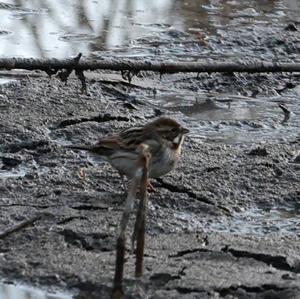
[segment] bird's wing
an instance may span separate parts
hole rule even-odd
[[[134,155],[138,154],[140,150],[139,145],[143,144],[147,145],[147,147],[152,156],[157,154],[162,148],[162,144],[159,140],[152,138],[146,138],[143,136],[135,136],[135,138],[129,137],[131,138],[123,138],[119,135],[111,135],[113,136],[106,137],[102,139],[93,147],[92,151],[101,155],[109,155],[113,154],[115,158],[115,156],[122,155],[122,152],[130,152]]]
[[[145,138],[144,135],[144,131],[142,127],[129,127],[131,128],[124,129],[117,134],[115,134],[101,138],[98,142],[97,145],[113,149],[127,150],[131,150],[136,148],[137,146],[143,142]]]
[[[77,150],[82,150],[92,152],[98,154],[102,156],[110,156],[115,150],[119,150],[123,147],[122,143],[118,137],[118,135],[113,135],[102,138],[96,144],[90,145],[69,145],[65,147]]]
[[[109,156],[117,151],[133,151],[138,150],[138,146],[143,143],[148,145],[151,154],[153,154],[160,149],[161,145],[158,139],[156,139],[154,135],[150,134],[146,135],[142,127],[130,127],[119,132],[119,133],[106,136],[100,139],[96,144],[88,146],[70,146],[70,148],[77,149],[87,150],[103,156]]]

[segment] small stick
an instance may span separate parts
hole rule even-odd
[[[21,222],[16,224],[1,232],[0,233],[0,239],[4,239],[6,237],[27,227],[31,225],[38,220],[40,220],[42,216],[43,215],[37,215],[29,219],[22,221]]]
[[[116,260],[116,264],[114,280],[114,285],[111,299],[119,299],[123,298],[123,289],[122,285],[125,260],[125,256],[126,246],[125,247],[126,241],[126,235],[124,234],[125,235],[120,235],[117,241]]]
[[[281,124],[284,124],[285,123],[290,119],[291,111],[286,108],[286,107],[281,104],[277,105],[280,107],[278,108],[281,108],[284,114],[284,118],[281,122]]]
[[[114,281],[113,290],[111,298],[114,299],[119,299],[123,298],[123,276],[125,259],[126,245],[126,230],[130,215],[132,211],[134,205],[134,201],[136,197],[137,191],[141,181],[141,177],[143,176],[143,167],[138,167],[132,180],[130,188],[126,199],[125,206],[120,225],[120,233],[117,241],[116,256],[116,260]],[[144,165],[144,158],[145,160],[144,151],[145,146],[140,146],[140,155],[139,159]]]
[[[120,232],[119,236],[117,240],[116,253],[116,260],[114,280],[112,296],[110,297],[113,299],[119,299],[123,298],[123,276],[125,259],[126,245],[126,230],[130,215],[133,207],[134,201],[133,194],[136,194],[138,185],[136,179],[134,178],[133,182],[127,196],[125,206],[120,225]]]
[[[68,68],[64,70],[61,70],[57,75],[60,80],[66,84],[67,84],[67,82],[68,78],[75,67],[77,66],[82,55],[82,53],[79,53],[76,57],[72,59],[74,67],[72,68]]]
[[[81,82],[82,86],[81,88],[81,92],[82,94],[86,94],[87,92],[87,88],[86,79],[84,75],[84,72],[81,70],[75,70],[75,73],[78,78]]]
[[[135,278],[139,278],[143,276],[143,266],[144,252],[145,238],[146,210],[147,194],[145,194],[144,198],[141,199],[140,202],[137,218],[138,221],[138,217],[140,222],[138,226],[139,226],[137,230],[137,237],[136,235],[137,240],[136,255],[136,259]]]
[[[133,237],[133,246],[134,244],[135,232],[136,234],[137,241],[136,254],[136,259],[135,278],[139,278],[143,276],[143,269],[144,253],[145,237],[146,215],[147,202],[148,198],[147,190],[148,172],[148,168],[149,162],[151,155],[146,146],[143,146],[142,151],[143,149],[143,157],[144,155],[143,161],[144,165],[143,166],[143,171],[140,186],[140,200],[139,207],[137,213],[135,227]]]

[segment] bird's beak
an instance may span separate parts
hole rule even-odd
[[[188,129],[183,127],[181,131],[182,131],[183,134],[186,134],[190,132]]]

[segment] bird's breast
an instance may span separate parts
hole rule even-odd
[[[156,178],[166,174],[175,168],[179,157],[177,156],[175,151],[171,148],[168,147],[164,149],[161,152],[154,156],[152,158],[149,169],[149,177],[154,178]]]

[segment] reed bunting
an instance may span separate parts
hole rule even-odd
[[[148,173],[148,178],[157,178],[166,174],[175,168],[180,157],[182,145],[185,135],[190,131],[183,127],[175,120],[167,117],[161,117],[143,126],[135,126],[124,129],[118,133],[110,135],[100,139],[95,145],[71,145],[67,148],[89,151],[99,156],[110,163],[118,171],[122,178],[125,174],[130,180],[135,174],[137,168],[139,167],[140,145],[146,145],[152,157],[149,162]],[[149,187],[153,186],[149,182]]]

